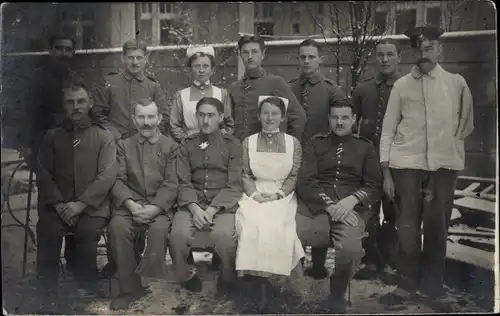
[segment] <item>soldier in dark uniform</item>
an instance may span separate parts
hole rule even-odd
[[[324,119],[329,115],[330,108],[330,104],[345,99],[346,95],[343,89],[331,80],[323,76],[320,70],[320,66],[323,60],[322,48],[317,42],[312,39],[306,39],[299,45],[298,58],[301,71],[300,76],[290,81],[290,85],[297,98],[301,103],[307,118],[302,138],[301,137],[302,144],[306,144],[311,137],[317,134],[324,134],[328,133],[330,129],[328,121]],[[321,248],[313,247],[311,252],[313,265],[311,270],[305,272],[318,279],[327,277],[328,273],[324,265],[326,260],[327,248]]]
[[[132,105],[139,100],[150,98],[159,106],[160,112],[163,116],[163,120],[160,126],[160,130],[164,135],[168,134],[169,119],[170,115],[165,95],[159,83],[152,77],[144,72],[147,63],[148,57],[147,47],[145,43],[133,40],[130,40],[124,43],[122,59],[126,68],[118,73],[114,72],[108,74],[104,79],[105,83],[97,89],[95,113],[104,124],[112,132],[116,139],[122,138],[122,134],[126,138],[136,132],[136,128],[132,120]]]
[[[62,88],[65,81],[81,80],[81,77],[77,74],[73,68],[73,62],[75,43],[74,39],[67,35],[61,32],[54,32],[49,38],[49,55],[47,59],[43,59],[41,65],[35,70],[34,77],[35,84],[32,107],[28,112],[31,132],[26,146],[30,151],[26,153],[32,171],[37,174],[37,165],[38,147],[42,142],[43,138],[47,131],[61,125],[66,116],[65,110],[62,103],[63,97],[63,92]],[[74,249],[74,240],[73,236],[65,236],[65,249],[64,254],[68,269],[73,271],[74,263],[73,251]]]
[[[358,134],[370,140],[374,144],[378,156],[379,153],[380,138],[382,130],[382,124],[391,90],[394,83],[401,76],[398,70],[398,65],[400,61],[400,51],[397,41],[390,39],[384,39],[377,44],[375,53],[378,69],[377,74],[373,77],[359,83],[353,94],[353,103],[357,110]],[[368,236],[363,241],[363,245],[366,252],[363,262],[367,265],[356,274],[356,278],[361,279],[367,279],[377,276],[384,268],[386,263],[391,263],[391,258],[386,257],[391,253],[383,249],[389,247],[390,241],[386,240],[378,244],[380,225],[380,202],[372,206],[374,216],[369,219],[367,225]],[[384,229],[390,230],[394,230],[394,225],[396,214],[393,202],[383,193],[381,201],[383,205],[384,219]]]
[[[96,267],[97,245],[104,228],[107,225],[110,213],[110,202],[108,193],[115,181],[117,172],[116,157],[116,145],[112,135],[105,127],[93,123],[87,113],[92,106],[88,88],[82,82],[71,82],[64,90],[64,105],[67,117],[62,126],[49,130],[40,148],[37,182],[40,191],[39,218],[37,225],[38,250],[37,255],[37,272],[45,291],[57,290],[59,271],[59,264],[62,236],[70,232],[74,234],[75,244],[75,276],[82,288],[92,291],[96,291],[97,279]]]
[[[382,174],[374,146],[366,139],[352,134],[352,127],[355,123],[354,109],[348,98],[332,104],[329,117],[331,129],[330,133],[314,136],[306,143],[297,186],[297,193],[301,202],[296,218],[298,236],[303,244],[322,247],[329,245],[335,247],[335,267],[330,279],[330,291],[329,308],[331,312],[345,312],[346,306],[345,296],[348,285],[363,255],[362,241],[366,219],[372,214],[369,206],[380,200],[382,188]]]
[[[133,300],[145,292],[141,285],[140,275],[148,277],[160,277],[164,275],[165,259],[167,244],[167,237],[170,230],[172,213],[171,209],[177,198],[177,180],[175,160],[176,159],[177,143],[170,137],[163,135],[159,132],[158,127],[162,119],[157,106],[152,100],[138,100],[135,109],[133,119],[139,132],[127,139],[119,141],[117,155],[119,166],[119,171],[116,182],[112,190],[115,207],[108,229],[109,235],[109,247],[113,258],[117,266],[120,293],[110,304],[111,310],[126,309]],[[134,240],[138,232],[147,230],[147,244],[145,252],[138,266],[134,252]]]
[[[242,36],[238,42],[239,55],[241,58],[245,67],[245,73],[243,78],[232,83],[228,91],[234,108],[232,112],[234,117],[234,136],[242,141],[247,137],[261,131],[261,125],[258,119],[258,97],[264,95],[284,97],[289,100],[289,105],[287,111],[287,119],[280,125],[280,130],[301,140],[306,119],[305,114],[297,99],[284,79],[278,76],[267,73],[261,66],[264,58],[264,40],[257,36]]]
[[[177,277],[186,289],[196,292],[201,291],[202,287],[201,281],[194,271],[188,267],[188,259],[191,249],[191,244],[197,234],[206,234],[206,245],[217,253],[222,264],[222,272],[218,282],[218,290],[223,291],[230,289],[235,277],[235,260],[237,241],[234,215],[243,192],[242,181],[242,156],[240,142],[233,136],[220,131],[219,125],[224,119],[224,106],[220,100],[210,97],[206,97],[199,100],[196,106],[197,116],[200,128],[200,132],[187,137],[181,144],[178,151],[177,170],[179,183],[178,210],[174,217],[170,239],[175,260],[174,261]]]

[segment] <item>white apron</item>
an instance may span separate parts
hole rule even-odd
[[[187,129],[186,132],[188,136],[199,132],[199,128],[197,119],[196,114],[196,105],[199,100],[192,101],[190,93],[192,87],[187,87],[189,88],[182,89],[181,92],[182,110],[184,122]],[[222,101],[222,90],[219,88],[212,85],[212,93],[211,97],[217,98]]]
[[[260,204],[245,194],[239,202],[240,207],[235,214],[236,228],[239,237],[236,261],[236,270],[249,270],[289,276],[291,271],[305,254],[296,232],[295,216],[297,209],[297,201],[294,192],[282,199]],[[279,153],[257,152],[257,142],[258,134],[249,136],[248,148],[250,167],[256,178],[255,183],[258,191],[264,193],[275,193],[279,191],[284,180],[289,174],[293,166],[293,159],[294,145],[292,136],[285,134],[286,146],[286,153]]]

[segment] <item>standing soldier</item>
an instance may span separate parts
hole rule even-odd
[[[105,128],[92,122],[87,113],[93,105],[87,88],[84,83],[72,82],[64,90],[64,105],[67,117],[62,126],[49,130],[40,148],[37,181],[40,190],[39,217],[37,228],[38,249],[37,254],[37,272],[44,290],[48,292],[56,292],[58,284],[60,252],[62,237],[68,233],[74,234],[75,246],[75,276],[82,288],[94,292],[98,283],[96,270],[97,246],[104,228],[108,224],[110,203],[108,193],[116,179],[117,168],[116,161],[116,146],[112,134]]]
[[[380,137],[382,130],[382,124],[391,89],[394,83],[400,76],[398,69],[398,65],[400,61],[400,52],[398,44],[395,40],[389,39],[383,39],[376,46],[376,59],[378,68],[378,72],[375,76],[360,83],[359,84],[353,94],[353,102],[357,110],[358,134],[368,139],[374,144],[377,154],[379,154]],[[384,269],[385,263],[390,262],[389,258],[385,258],[381,255],[385,253],[380,250],[388,245],[379,244],[377,240],[380,227],[380,210],[381,202],[372,205],[373,215],[367,222],[367,228],[368,236],[363,240],[363,245],[366,252],[363,260],[366,266],[356,274],[356,278],[361,279],[369,279],[374,277]],[[395,215],[394,206],[384,193],[382,199],[384,218],[384,223],[389,229],[394,227]]]
[[[297,193],[303,203],[299,204],[299,211],[296,216],[297,231],[302,244],[317,246],[333,245],[335,249],[335,267],[330,279],[330,297],[328,302],[331,313],[345,313],[346,307],[345,293],[363,255],[362,241],[366,219],[371,211],[369,207],[380,199],[382,187],[382,176],[374,146],[368,140],[351,134],[356,120],[353,104],[347,99],[331,104],[329,118],[331,133],[315,135],[306,143],[297,186]]]
[[[304,130],[303,135],[300,139],[302,144],[306,144],[311,137],[317,134],[324,134],[328,133],[330,129],[328,121],[324,118],[328,117],[330,109],[330,104],[345,99],[346,95],[342,88],[329,79],[323,76],[320,70],[320,66],[324,58],[322,54],[322,48],[317,42],[312,39],[306,39],[299,45],[298,58],[301,71],[300,76],[290,81],[291,88],[297,98],[301,103],[306,115],[307,119]],[[326,256],[328,248],[321,248],[313,247],[311,252],[313,265],[311,271],[306,271],[315,278],[319,279],[327,277],[328,273],[325,267]]]
[[[150,98],[157,104],[163,117],[162,123],[159,130],[166,136],[168,132],[169,120],[170,115],[165,95],[159,83],[152,77],[144,72],[148,59],[148,53],[146,44],[142,42],[134,40],[130,40],[124,43],[123,48],[122,60],[124,64],[124,69],[118,73],[114,72],[110,73],[106,76],[104,86],[99,87],[96,96],[96,104],[95,113],[108,129],[112,132],[116,139],[126,138],[136,132],[136,128],[132,120],[133,104],[139,100]]]
[[[174,216],[170,238],[177,278],[188,291],[198,292],[202,290],[202,284],[200,278],[189,268],[188,261],[192,242],[197,234],[205,233],[208,239],[206,243],[212,247],[219,257],[222,264],[222,272],[218,282],[218,290],[223,292],[229,290],[235,277],[235,260],[237,240],[235,225],[235,213],[238,207],[238,203],[243,193],[242,180],[242,156],[240,142],[229,133],[222,133],[219,126],[224,121],[224,107],[221,101],[212,97],[205,97],[198,101],[196,108],[200,132],[187,137],[181,144],[178,151],[177,170],[179,185],[178,210]]]
[[[415,54],[416,64],[409,73],[395,82],[391,92],[383,125],[380,146],[380,159],[384,172],[384,189],[389,197],[394,198],[400,212],[396,220],[396,225],[400,247],[397,268],[402,276],[396,290],[381,297],[381,302],[385,304],[398,304],[414,296],[418,290],[425,296],[435,299],[444,294],[443,279],[445,264],[447,236],[453,204],[454,193],[458,172],[465,167],[464,139],[473,132],[473,109],[471,93],[463,77],[446,71],[440,66],[437,60],[442,50],[442,46],[438,39],[444,31],[435,27],[419,27],[404,33],[409,37]],[[424,244],[421,248],[421,227],[422,223]]]
[[[306,119],[305,114],[297,99],[284,79],[275,75],[269,74],[262,68],[262,64],[265,54],[264,40],[258,36],[250,36],[246,35],[241,37],[238,43],[239,55],[245,67],[245,73],[242,79],[232,83],[229,89],[229,92],[233,106],[234,128],[234,136],[242,141],[247,137],[261,131],[261,126],[258,116],[258,97],[263,95],[283,97],[289,100],[289,104],[287,112],[287,119],[280,125],[280,129],[285,132],[301,140]]]
[[[120,293],[110,304],[111,310],[126,309],[133,300],[145,293],[141,285],[140,275],[148,277],[161,277],[165,271],[165,259],[168,233],[171,225],[171,209],[177,197],[177,179],[175,163],[177,146],[175,141],[159,132],[158,127],[162,119],[157,106],[152,100],[138,100],[134,107],[133,118],[139,132],[127,139],[119,141],[117,155],[119,166],[119,172],[112,193],[116,207],[108,229],[111,254],[117,266]],[[147,230],[147,245],[142,259],[138,267],[134,250],[134,240],[138,232]]]

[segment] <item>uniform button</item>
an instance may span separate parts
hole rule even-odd
[[[203,190],[203,191],[206,195],[207,191],[207,190]]]
[[[337,162],[340,163],[342,161],[338,160]]]
[[[336,185],[333,185],[334,188],[336,188]]]
[[[339,171],[336,171],[336,174],[339,174]]]

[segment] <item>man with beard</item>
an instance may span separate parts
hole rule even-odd
[[[45,293],[56,294],[58,286],[60,253],[62,237],[68,233],[73,233],[75,242],[74,255],[75,265],[74,272],[81,288],[93,292],[97,290],[97,275],[96,266],[97,246],[104,228],[108,222],[110,211],[108,193],[116,179],[117,168],[116,161],[116,146],[112,135],[107,129],[92,122],[88,114],[92,106],[92,101],[87,87],[81,82],[70,82],[64,87],[63,100],[66,116],[62,125],[48,131],[40,148],[38,163],[37,183],[40,191],[37,230],[38,249],[37,254],[37,273]]]
[[[287,119],[280,125],[280,130],[301,140],[306,119],[305,114],[297,99],[284,79],[275,75],[269,74],[262,68],[262,64],[265,54],[264,40],[258,36],[250,36],[246,35],[241,37],[238,43],[238,49],[239,55],[243,62],[245,69],[245,73],[242,79],[232,83],[228,91],[233,105],[234,127],[234,136],[242,141],[247,137],[261,131],[261,125],[258,119],[258,97],[263,95],[283,97],[289,100],[289,104],[287,112]]]
[[[329,132],[330,128],[328,122],[325,118],[329,115],[330,108],[330,104],[343,100],[346,96],[344,90],[322,74],[320,70],[320,66],[324,58],[322,52],[322,48],[317,42],[312,39],[306,39],[299,45],[298,58],[301,74],[298,78],[293,79],[290,83],[293,92],[301,103],[307,118],[302,138],[301,137],[302,144],[306,144],[311,137],[317,134],[324,134]],[[317,279],[326,278],[328,273],[325,267],[326,256],[328,248],[324,247],[312,247],[311,253],[312,259],[312,269],[305,272]]]
[[[398,65],[400,61],[400,52],[398,44],[395,40],[389,39],[383,39],[376,45],[375,54],[378,70],[377,74],[373,77],[359,83],[353,94],[353,102],[357,110],[358,134],[370,140],[374,145],[378,155],[382,126],[382,122],[385,114],[390,92],[395,81],[401,76],[398,70]],[[369,279],[374,277],[384,270],[386,263],[390,263],[391,258],[385,257],[390,254],[383,248],[389,248],[389,240],[385,240],[383,244],[378,242],[380,228],[380,210],[381,202],[372,205],[373,215],[367,222],[367,228],[368,236],[364,238],[363,245],[366,253],[363,259],[365,267],[356,274],[356,279]],[[395,214],[395,210],[392,201],[384,194],[382,198],[384,217],[384,224],[383,229],[390,230],[394,230]]]
[[[330,279],[330,295],[327,305],[330,313],[345,313],[346,309],[345,293],[363,255],[362,240],[364,234],[365,222],[371,211],[369,207],[380,199],[382,188],[382,176],[374,146],[364,138],[353,135],[352,131],[356,118],[354,107],[348,98],[331,104],[329,119],[331,132],[314,136],[306,143],[297,186],[297,193],[301,202],[296,216],[297,232],[302,243],[307,245],[330,244],[335,248],[335,267]]]
[[[190,255],[192,242],[198,233],[207,238],[206,245],[214,250],[222,262],[222,271],[217,286],[219,293],[226,294],[235,278],[235,260],[237,240],[235,225],[235,213],[238,207],[238,203],[243,193],[242,180],[242,156],[240,142],[230,134],[222,133],[219,126],[224,121],[224,107],[221,101],[212,97],[206,97],[199,100],[196,106],[196,111],[200,132],[188,136],[179,147],[177,163],[177,172],[179,183],[178,209],[174,217],[170,237],[172,250],[175,258],[174,263],[178,281],[189,291],[198,292],[202,290],[202,283],[194,270],[189,268],[188,261]]]
[[[95,113],[103,124],[112,132],[116,139],[125,138],[132,135],[137,131],[132,118],[132,105],[139,100],[149,98],[153,100],[158,107],[163,119],[159,127],[162,134],[167,135],[169,123],[169,110],[167,104],[165,95],[159,83],[152,77],[144,72],[147,64],[149,55],[146,44],[142,42],[134,40],[128,40],[123,46],[122,61],[124,65],[124,69],[118,73],[114,72],[108,74],[105,79],[105,83],[97,89]]]
[[[380,159],[384,173],[384,190],[389,197],[394,198],[400,212],[396,221],[397,232],[399,239],[399,248],[397,268],[402,276],[395,291],[381,297],[380,301],[385,304],[399,304],[414,296],[418,289],[423,296],[436,299],[444,295],[443,278],[445,265],[447,236],[453,205],[454,192],[458,173],[465,166],[464,139],[473,132],[473,110],[471,93],[463,77],[446,71],[437,63],[443,47],[438,39],[444,31],[434,27],[419,27],[404,33],[410,38],[410,42],[415,54],[416,64],[409,73],[395,82],[389,98],[386,114],[384,118],[380,146]],[[424,243],[421,248],[421,227],[422,223]]]
[[[49,37],[49,56],[35,72],[35,86],[33,107],[29,112],[31,124],[31,135],[28,146],[30,152],[26,153],[32,172],[37,173],[37,163],[38,147],[42,142],[44,136],[47,131],[61,125],[66,116],[65,110],[62,103],[63,97],[63,85],[66,80],[73,81],[77,78],[81,80],[72,68],[75,42],[73,38],[61,32],[56,32]],[[65,237],[65,248],[64,255],[68,270],[73,271],[75,261],[73,256],[75,243],[73,236],[70,235]]]
[[[158,128],[161,122],[162,118],[157,105],[150,99],[140,100],[134,105],[133,120],[139,132],[129,138],[119,141],[117,155],[119,170],[116,182],[112,190],[115,208],[108,228],[109,238],[109,246],[113,260],[117,266],[119,286],[119,294],[110,304],[111,310],[126,309],[133,300],[146,293],[142,287],[140,276],[151,277],[160,277],[164,275],[167,237],[171,224],[171,209],[177,198],[177,178],[175,161],[176,157],[177,143],[171,138],[162,134]],[[134,240],[139,232],[147,230],[147,246],[138,267],[134,250]]]

